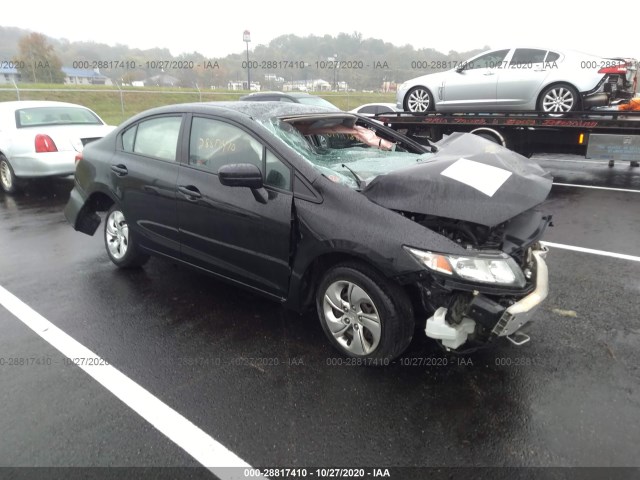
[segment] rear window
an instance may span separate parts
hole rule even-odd
[[[52,125],[77,125],[81,124],[92,125],[102,125],[103,123],[94,113],[87,109],[81,108],[62,106],[54,107],[39,107],[25,108],[17,110],[15,114],[17,128]]]
[[[302,104],[310,105],[329,108],[336,110],[338,109],[337,107],[328,101],[320,97],[312,96],[305,96],[301,97],[297,97],[298,102]]]

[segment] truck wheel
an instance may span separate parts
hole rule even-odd
[[[553,114],[562,114],[578,110],[580,103],[580,99],[578,93],[575,88],[567,84],[556,84],[548,87],[541,93],[538,103],[538,108],[541,112]]]
[[[418,86],[409,90],[404,99],[404,110],[412,112],[425,112],[434,110],[435,107],[433,97],[429,90],[422,86]]]
[[[334,347],[348,357],[371,360],[371,365],[385,365],[405,351],[412,339],[415,321],[411,304],[405,292],[372,269],[360,263],[343,263],[335,266],[328,270],[322,279],[316,293],[316,306],[323,330]]]
[[[115,265],[121,268],[129,268],[142,266],[148,261],[149,256],[141,252],[128,226],[127,222],[123,213],[117,205],[113,205],[109,211],[106,218],[104,232],[104,236],[105,246],[110,259]]]

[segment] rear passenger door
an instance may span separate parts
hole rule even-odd
[[[290,271],[290,244],[292,217],[291,168],[257,138],[241,126],[221,118],[194,115],[189,121],[188,160],[181,165],[178,180],[178,218],[182,255],[185,261],[226,278],[281,298],[285,297],[288,290]],[[217,172],[221,166],[236,163],[251,163],[257,166],[263,174],[265,203],[258,202],[248,187],[226,187],[220,183]]]
[[[520,107],[529,103],[534,110],[539,89],[549,74],[552,67],[545,64],[546,50],[527,48],[516,48],[507,66],[499,72],[497,88],[497,105],[505,108]]]
[[[176,196],[176,184],[179,166],[179,140],[182,130],[183,114],[166,114],[146,118],[129,127],[120,135],[118,149],[111,162],[111,173],[113,185],[130,228],[143,248],[179,258],[179,243],[177,225]]]

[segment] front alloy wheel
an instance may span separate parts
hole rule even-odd
[[[325,292],[323,302],[323,308],[326,325],[342,348],[352,354],[358,356],[367,355],[374,351],[380,342],[381,332],[380,316],[372,299],[363,289],[354,283],[344,280],[339,280],[329,285]]]
[[[123,213],[115,204],[108,212],[105,224],[104,235],[105,246],[108,254],[112,262],[118,266],[124,268],[141,266],[149,259],[148,255],[141,253],[133,240],[125,217]]]
[[[567,85],[560,84],[549,87],[542,93],[540,103],[541,110],[546,113],[550,113],[559,114],[571,112],[577,109],[579,102],[578,95],[575,89]]]
[[[374,360],[373,365],[384,365],[404,352],[412,339],[415,323],[411,303],[403,289],[363,263],[350,262],[337,265],[329,269],[321,280],[316,293],[316,306],[322,327],[330,342],[343,354],[350,357]]]
[[[404,105],[406,111],[415,112],[426,112],[434,109],[433,98],[430,92],[424,87],[417,86],[411,89],[406,95]]]

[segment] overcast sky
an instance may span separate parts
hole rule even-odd
[[[627,17],[607,18],[605,12],[594,14],[596,2],[578,3],[560,0],[537,0],[525,3],[505,0],[455,0],[386,2],[382,1],[288,0],[267,1],[253,0],[228,1],[182,0],[172,2],[124,0],[111,0],[104,2],[85,2],[66,0],[9,0],[4,2],[0,25],[20,27],[43,33],[49,36],[77,41],[93,41],[112,45],[119,43],[142,49],[156,47],[167,48],[174,54],[197,51],[209,57],[219,57],[244,51],[242,33],[246,29],[251,31],[251,48],[284,34],[295,34],[301,36],[361,32],[364,38],[378,38],[399,46],[410,44],[417,48],[433,48],[447,54],[451,50],[464,51],[488,45],[493,48],[515,45],[548,46],[560,49],[575,49],[602,56],[633,56],[640,59],[640,44],[636,26],[633,22],[633,10],[638,10],[637,1],[619,0],[611,10]]]

